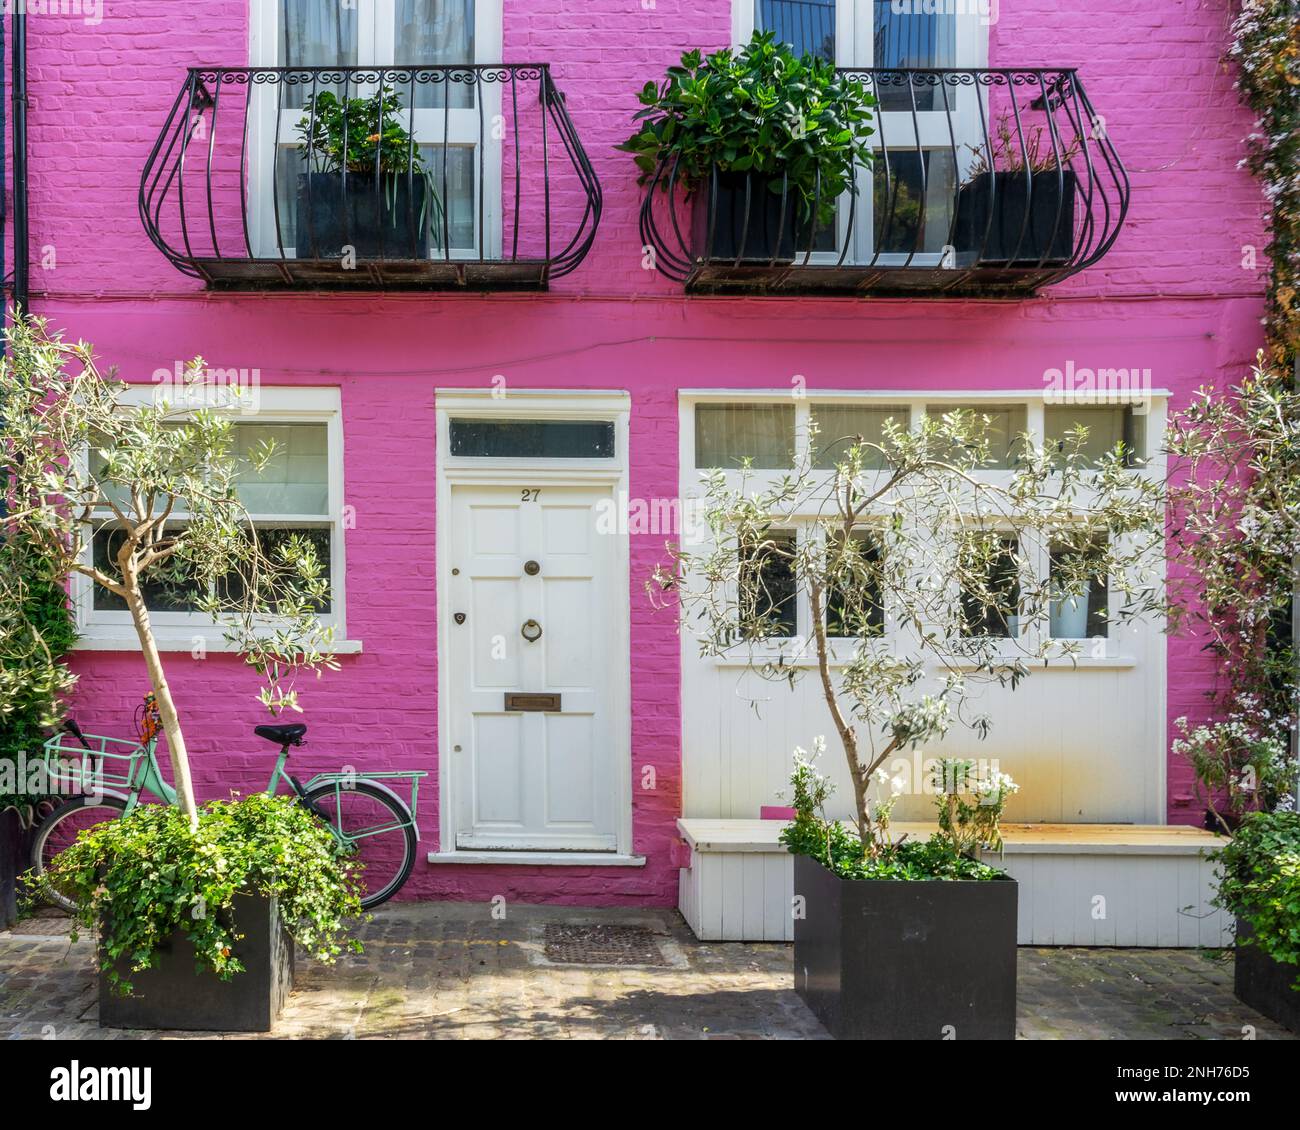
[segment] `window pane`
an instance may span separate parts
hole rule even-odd
[[[981,582],[972,579],[970,586],[961,595],[962,635],[968,637],[1014,638],[1019,636],[1019,614],[1020,592],[1018,561],[1018,543],[1015,537],[979,537],[962,566],[967,575],[983,573],[985,579]]]
[[[154,571],[141,587],[148,610],[159,612],[197,612],[197,591],[191,579],[187,578],[183,564],[177,564],[169,569]],[[120,529],[99,529],[94,535],[92,551],[95,565],[111,577],[120,575],[116,563],[116,556],[122,545],[125,536]],[[127,611],[126,601],[97,583],[93,587],[93,608],[98,611]]]
[[[902,148],[876,151],[872,172],[874,246],[879,253],[910,254],[940,254],[950,241],[953,208],[956,195],[956,164],[951,150],[920,150]]]
[[[903,6],[904,11],[895,11],[895,0],[874,0],[874,66],[878,68],[930,68],[956,66],[956,10],[943,11],[944,5],[932,5],[940,11],[924,12],[920,3]],[[912,111],[914,90],[917,111],[944,110],[944,95],[937,87],[921,86],[910,89],[908,85],[892,86],[884,83],[879,90],[881,111]]]
[[[853,550],[846,554],[840,574],[841,579],[832,583],[827,595],[827,635],[838,638],[871,637],[883,635],[885,625],[881,586],[878,573],[879,543],[869,532],[853,534]]]
[[[1091,559],[1099,563],[1104,557],[1104,543],[1096,542],[1083,546],[1055,543],[1051,548],[1050,561],[1052,588],[1062,595],[1050,603],[1050,634],[1052,638],[1076,639],[1108,637],[1108,578],[1099,572],[1089,571],[1084,592],[1078,592],[1078,584],[1071,581],[1068,575],[1088,568]],[[1075,588],[1075,594],[1066,595],[1068,588]]]
[[[1124,442],[1128,466],[1139,464],[1145,459],[1145,417],[1137,415],[1129,405],[1048,405],[1045,410],[1045,437],[1047,448],[1062,451],[1075,443],[1070,434],[1078,425],[1087,428],[1087,436],[1080,446],[1079,451],[1086,465],[1099,466],[1104,456],[1114,450],[1117,444]]]
[[[789,44],[796,55],[812,54],[830,62],[835,62],[835,0],[755,0],[755,26],[757,30],[775,31],[778,41]]]
[[[430,220],[432,233],[431,246],[436,257],[443,251],[445,234],[449,235],[452,250],[476,248],[475,219],[477,208],[475,174],[477,166],[476,149],[471,146],[443,146],[439,144],[423,144],[418,146],[425,169],[429,172],[437,204]],[[444,232],[443,208],[445,211],[445,224],[448,231]]]
[[[235,453],[240,461],[238,495],[245,508],[253,515],[285,515],[328,514],[328,444],[327,427],[323,424],[281,424],[267,425],[240,423],[235,426]],[[259,474],[252,465],[252,458],[269,444],[274,444],[275,452]]]
[[[332,558],[331,554],[332,532],[330,528],[287,525],[281,526],[260,526],[256,526],[256,534],[263,556],[274,563],[280,563],[279,550],[290,538],[295,536],[309,544],[314,550],[321,569],[321,577],[332,587]],[[231,574],[220,587],[223,600],[238,601],[245,598],[246,590],[243,577]],[[332,612],[332,598],[328,593],[324,599],[316,604],[316,612],[323,615]],[[263,596],[274,601],[277,593],[273,592]]]
[[[453,456],[498,458],[557,458],[612,459],[615,454],[614,424],[610,421],[561,421],[453,419],[450,423],[450,451]]]
[[[395,7],[395,58],[390,61],[398,65],[441,66],[472,63],[474,59],[475,0],[397,0]],[[472,77],[468,72],[463,76],[469,81],[433,84],[414,84],[415,109],[444,108],[450,91],[450,105],[452,109],[473,107],[474,89]]]
[[[792,556],[797,545],[793,532],[773,532],[761,546],[750,548],[742,561],[739,600],[743,636],[754,639],[795,637],[798,633],[797,586]]]
[[[909,425],[910,411],[906,405],[813,405],[812,418],[818,429],[814,442],[814,466],[818,468],[833,468],[838,461],[842,461],[859,436],[866,443],[883,444],[886,420],[892,419],[905,432]],[[863,466],[869,469],[879,469],[886,464],[878,452],[868,450],[864,453]]]
[[[976,417],[977,431],[982,430],[988,442],[988,454],[990,462],[983,466],[987,469],[1006,469],[1013,466],[1021,445],[1021,438],[1027,427],[1027,411],[1024,405],[1003,406],[971,404],[955,405],[931,405],[927,407],[927,415],[937,420],[949,412],[962,411],[972,414]]]
[[[794,462],[794,409],[792,405],[696,405],[695,414],[696,468],[737,468],[746,457],[751,458],[753,467],[761,469],[782,469],[792,467]]]
[[[281,0],[278,28],[278,57],[282,65],[290,67],[330,67],[355,66],[358,62],[358,13],[356,5],[346,5],[337,0]],[[304,105],[312,87],[285,84],[281,90],[284,108],[296,108]],[[341,86],[317,88],[328,89],[341,96]]]

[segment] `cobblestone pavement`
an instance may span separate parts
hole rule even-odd
[[[273,1034],[277,1037],[378,1038],[825,1038],[825,1033],[792,990],[791,948],[780,944],[698,943],[675,911],[510,907],[505,921],[496,921],[482,904],[421,903],[385,906],[360,931],[366,951],[329,968],[300,959],[295,990]],[[1233,998],[1230,967],[1194,950],[1022,949],[1019,960],[1019,1036],[1028,1039],[1240,1039],[1249,1025],[1259,1038],[1293,1038]],[[11,933],[0,933],[0,1038],[153,1038],[157,1034],[99,1028],[89,941],[69,942],[64,919],[47,915],[24,921]],[[626,925],[649,927],[664,959],[661,967],[560,965],[547,959],[547,923]]]

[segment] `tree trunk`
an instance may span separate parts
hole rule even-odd
[[[198,815],[186,746],[147,610],[137,584],[128,581],[126,599],[139,640],[167,741],[169,759],[179,807],[188,818],[192,828],[198,828]]]

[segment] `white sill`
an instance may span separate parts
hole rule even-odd
[[[155,633],[158,650],[163,653],[192,652],[200,643],[206,653],[238,653],[238,648],[221,636],[211,636],[196,630],[193,634],[179,635],[166,635]],[[139,640],[134,633],[87,631],[78,637],[73,646],[73,651],[106,652],[140,652]],[[362,640],[335,640],[329,651],[335,655],[360,654],[363,649]]]
[[[430,864],[443,865],[503,865],[644,867],[646,863],[645,857],[596,852],[468,851],[428,852],[427,859]]]
[[[991,660],[994,664],[1011,664],[1020,660],[1031,673],[1042,670],[1109,669],[1131,669],[1137,667],[1137,660],[1131,657],[1080,657],[1073,659],[1066,656],[1033,657],[1022,654],[995,655]],[[957,670],[975,670],[983,666],[978,661],[955,662],[951,666]]]

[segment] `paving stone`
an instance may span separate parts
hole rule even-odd
[[[367,950],[326,967],[300,957],[296,987],[272,1036],[280,1038],[389,1039],[824,1039],[825,1032],[793,991],[791,949],[778,944],[698,943],[675,911],[512,906],[501,921],[487,904],[409,903],[382,908],[356,930]],[[1253,1026],[1258,1039],[1295,1038],[1237,1001],[1232,992],[1232,966],[1196,951],[1023,948],[1019,955],[1017,1036],[1024,1039],[1241,1039],[1244,1026]],[[160,1038],[158,1033],[99,1029],[91,940],[68,941],[66,921],[45,913],[0,936],[0,1039],[78,1038],[104,1040]],[[671,964],[667,967],[553,965],[544,960],[546,923],[625,925],[649,928]],[[207,1034],[165,1033],[168,1039]]]

